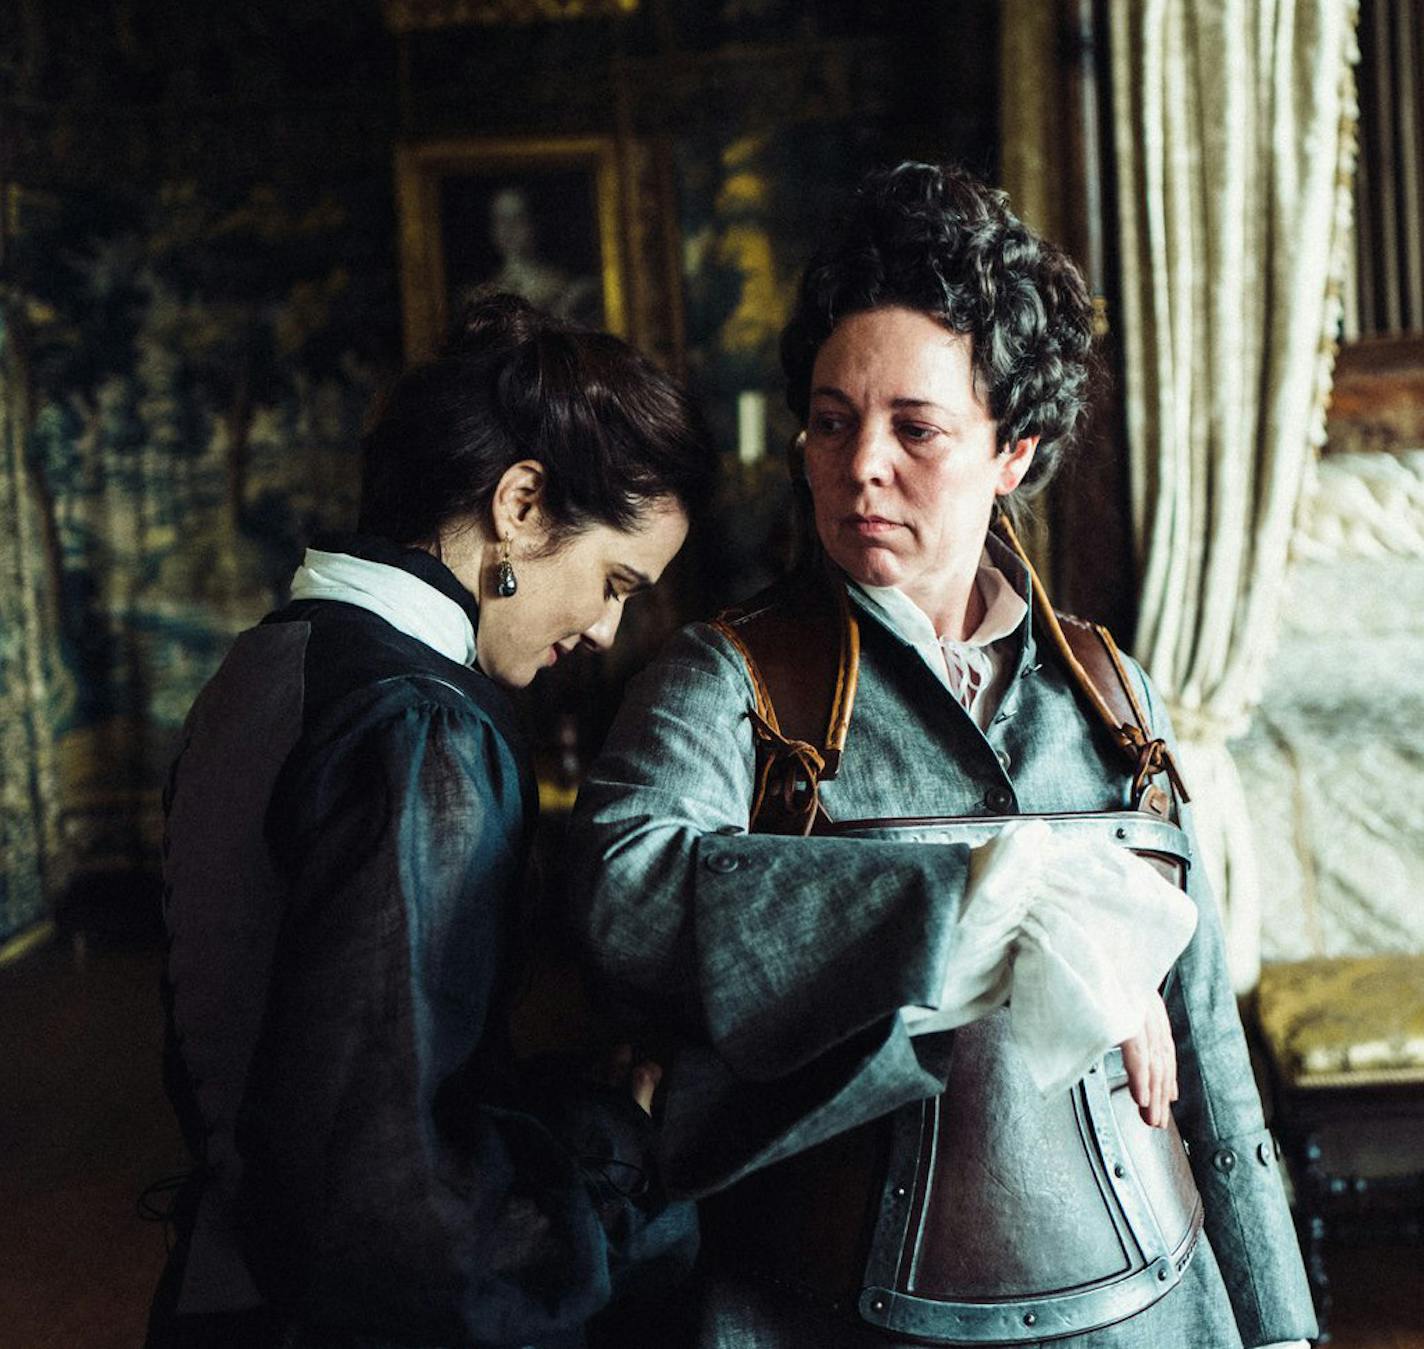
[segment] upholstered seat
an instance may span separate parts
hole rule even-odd
[[[1258,992],[1257,1011],[1261,1036],[1282,1084],[1291,1089],[1318,1088],[1424,1081],[1424,955],[1392,954],[1351,958],[1321,958],[1263,967]]]
[[[1409,1143],[1424,1116],[1424,955],[1393,954],[1363,957],[1326,958],[1264,966],[1255,999],[1255,1035],[1270,1078],[1274,1128],[1282,1144],[1294,1184],[1297,1220],[1323,1332],[1330,1298],[1322,1244],[1343,1223],[1369,1219],[1417,1236],[1424,1225],[1424,1157],[1409,1156]],[[1354,1174],[1355,1165],[1329,1160],[1349,1151],[1348,1142],[1367,1132],[1388,1139],[1389,1173]]]

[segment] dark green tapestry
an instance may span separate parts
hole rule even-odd
[[[335,12],[314,0],[186,4],[143,0],[99,8],[72,0],[21,1],[0,15],[6,142],[4,196],[5,425],[12,433],[0,527],[6,532],[5,635],[0,641],[0,698],[30,710],[28,755],[2,766],[7,843],[0,895],[0,938],[36,919],[73,876],[152,869],[157,855],[160,788],[178,726],[234,635],[274,605],[312,530],[351,522],[360,428],[369,400],[399,362],[390,164],[393,51],[374,2]]]
[[[99,8],[80,0],[21,0],[0,10],[0,156],[7,366],[0,412],[10,435],[0,519],[4,539],[0,695],[10,716],[0,786],[6,860],[0,868],[0,940],[41,915],[69,877],[155,868],[161,783],[182,716],[236,633],[272,607],[312,531],[352,519],[360,426],[370,401],[400,362],[400,316],[392,171],[398,139],[444,136],[628,135],[666,147],[674,181],[667,221],[678,257],[687,376],[704,405],[725,473],[718,516],[684,568],[683,604],[697,607],[752,588],[786,551],[784,443],[792,427],[781,404],[774,342],[799,269],[844,192],[868,163],[919,152],[993,160],[992,60],[965,55],[993,51],[992,0],[943,7],[896,0],[860,5],[789,0],[646,3],[624,30],[609,22],[433,32],[410,40],[403,61],[375,0],[334,7],[320,0],[133,0]],[[552,689],[534,708],[557,731],[573,707],[612,707],[623,665],[595,689]],[[754,465],[737,466],[745,393],[763,400],[766,455]],[[579,728],[586,752],[606,719],[600,711]],[[955,28],[968,15],[974,42]]]
[[[274,605],[312,530],[349,523],[354,507],[357,444],[363,412],[394,359],[393,300],[388,264],[368,271],[353,264],[352,238],[372,216],[384,242],[389,203],[322,193],[284,195],[257,183],[221,194],[190,180],[164,183],[146,200],[26,194],[11,261],[26,283],[19,297],[30,399],[26,462],[35,499],[47,584],[58,599],[59,664],[50,697],[63,805],[60,836],[73,865],[136,863],[152,850],[156,792],[177,726],[231,638]]]

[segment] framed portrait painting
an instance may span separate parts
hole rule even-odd
[[[432,355],[468,297],[482,288],[509,290],[562,317],[627,336],[628,323],[624,289],[618,162],[612,137],[462,138],[400,146],[396,163],[406,358],[413,360]]]

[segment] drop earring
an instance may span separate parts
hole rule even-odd
[[[496,594],[501,597],[512,597],[517,591],[517,579],[510,558],[510,540],[507,536],[502,543],[501,553],[496,570]]]

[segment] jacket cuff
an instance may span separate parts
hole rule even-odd
[[[1257,1346],[1317,1337],[1318,1329],[1291,1216],[1283,1188],[1278,1146],[1267,1128],[1225,1137],[1204,1137],[1190,1140],[1190,1162],[1204,1205],[1207,1234],[1217,1255],[1244,1345]]]

